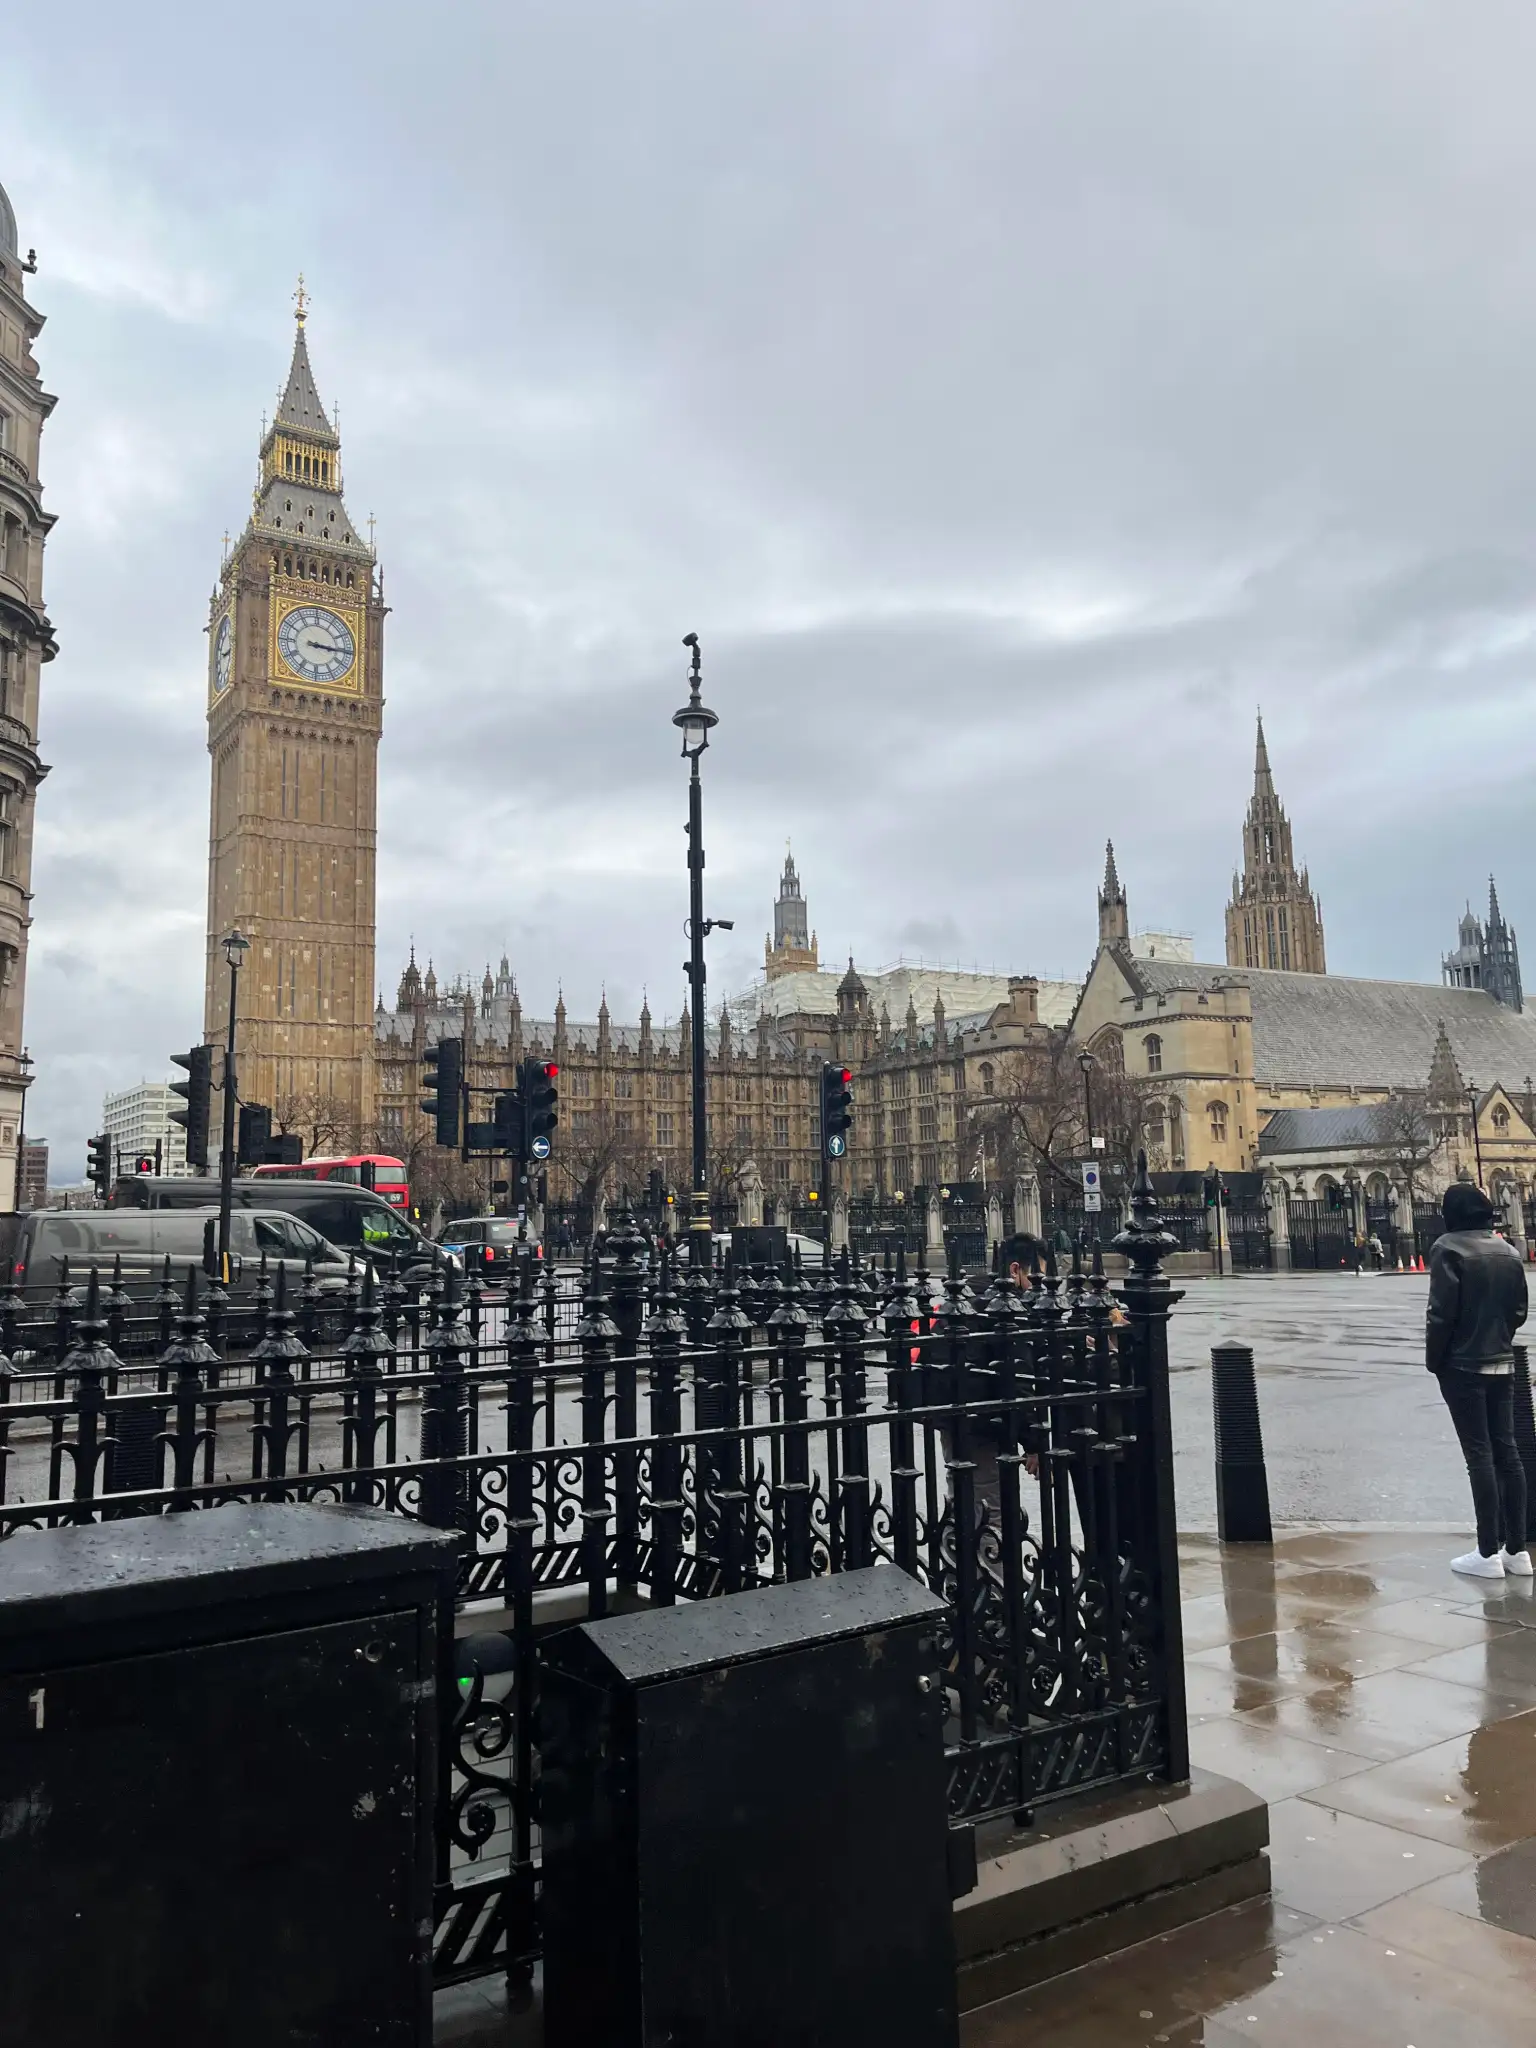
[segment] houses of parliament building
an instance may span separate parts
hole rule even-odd
[[[770,1196],[826,1188],[817,1123],[822,1062],[853,1068],[857,1109],[841,1186],[885,1196],[986,1176],[987,1102],[1034,1053],[1070,1045],[1134,1084],[1144,1142],[1156,1168],[1318,1175],[1372,1106],[1458,1074],[1475,1097],[1448,1158],[1486,1145],[1529,1185],[1536,1180],[1536,1022],[1524,1014],[1515,937],[1492,894],[1487,925],[1468,912],[1438,984],[1352,980],[1327,971],[1322,914],[1277,792],[1261,721],[1239,871],[1225,913],[1225,962],[1202,965],[1179,936],[1134,932],[1112,847],[1098,898],[1098,946],[1081,983],[900,965],[876,972],[824,967],[793,856],[785,859],[761,976],[708,1019],[710,1147],[718,1187],[752,1162]],[[406,963],[389,1006],[376,991],[374,954],[377,757],[383,728],[384,575],[344,502],[340,432],[322,404],[310,360],[302,286],[289,373],[270,425],[263,424],[251,515],[221,568],[208,613],[207,733],[212,762],[205,1034],[222,1042],[229,982],[220,941],[235,926],[253,941],[239,984],[236,1033],[243,1099],[271,1104],[279,1128],[307,1132],[309,1142],[391,1150],[428,1181],[435,1151],[421,1107],[426,1049],[443,1036],[462,1037],[477,1118],[529,1053],[560,1062],[561,1115],[548,1182],[557,1198],[595,1181],[639,1187],[654,1170],[680,1189],[689,1176],[690,1020],[618,1019],[527,1007],[507,958],[475,982]]]

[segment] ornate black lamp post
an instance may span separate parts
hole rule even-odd
[[[703,918],[703,854],[699,758],[708,746],[710,730],[718,724],[717,714],[701,703],[701,662],[698,635],[689,633],[682,643],[692,651],[689,703],[674,713],[672,721],[682,734],[682,756],[690,762],[688,837],[690,958],[685,964],[691,999],[691,1057],[692,1195],[689,1228],[690,1262],[695,1269],[708,1269],[710,1254],[710,1200],[708,1182],[705,1023],[705,970],[703,940],[714,928],[733,929],[733,921]]]
[[[229,1278],[229,1252],[235,1153],[235,1115],[237,1099],[235,1038],[236,1034],[238,975],[251,942],[237,929],[231,931],[221,942],[230,970],[229,999],[223,1085],[223,1120],[220,1165],[220,1196],[217,1249],[219,1278],[227,1285]]]
[[[1091,1076],[1097,1061],[1091,1051],[1085,1049],[1078,1054],[1078,1061],[1083,1077],[1088,1149],[1094,1150],[1094,1133]]]
[[[1484,1185],[1484,1177],[1480,1146],[1480,1135],[1478,1125],[1478,1092],[1475,1084],[1469,1081],[1467,1089],[1477,1171],[1477,1183],[1480,1188]]]

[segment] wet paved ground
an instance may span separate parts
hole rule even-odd
[[[1241,1341],[1254,1347],[1272,1514],[1277,1523],[1469,1524],[1470,1505],[1465,1474],[1437,1384],[1422,1366],[1426,1275],[1293,1274],[1190,1281],[1169,1325],[1179,1525],[1183,1529],[1215,1528],[1209,1351],[1218,1342]]]
[[[964,2048],[1305,2048],[1532,2048],[1536,2034],[1536,1607],[1531,1581],[1488,1587],[1454,1578],[1445,1565],[1453,1545],[1426,1532],[1308,1532],[1283,1537],[1273,1550],[1227,1550],[1197,1534],[1182,1543],[1193,1758],[1241,1780],[1271,1801],[1274,1898],[1234,1909],[966,2017]],[[537,2048],[537,2011],[510,2020],[490,1988],[466,1987],[438,1999],[438,2048]]]
[[[1536,2036],[1536,1618],[1530,1581],[1483,1589],[1447,1571],[1448,1542],[1423,1533],[1294,1534],[1267,1552],[1227,1552],[1197,1537],[1184,1543],[1192,1750],[1196,1762],[1238,1778],[1271,1801],[1273,1899],[1237,1909],[969,2016],[964,2048],[1190,2048],[1258,2044],[1258,2048],[1531,2048]]]

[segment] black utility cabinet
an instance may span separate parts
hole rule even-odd
[[[279,2046],[421,2048],[431,2040],[432,1815],[439,1603],[450,1583],[458,1541],[372,1510],[275,1505],[234,1507],[15,1535],[0,1550],[0,2044],[89,2043],[92,2048],[275,2048]]]
[[[546,2044],[560,2048],[841,2048],[867,2040],[888,2048],[955,2048],[957,2025],[936,1630],[945,1606],[898,1570],[883,1567],[582,1625],[545,1648],[541,1700]]]

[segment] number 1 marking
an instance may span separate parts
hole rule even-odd
[[[33,1708],[35,1728],[40,1731],[44,1728],[45,1712],[45,1689],[39,1686],[29,1694],[29,1702]]]

